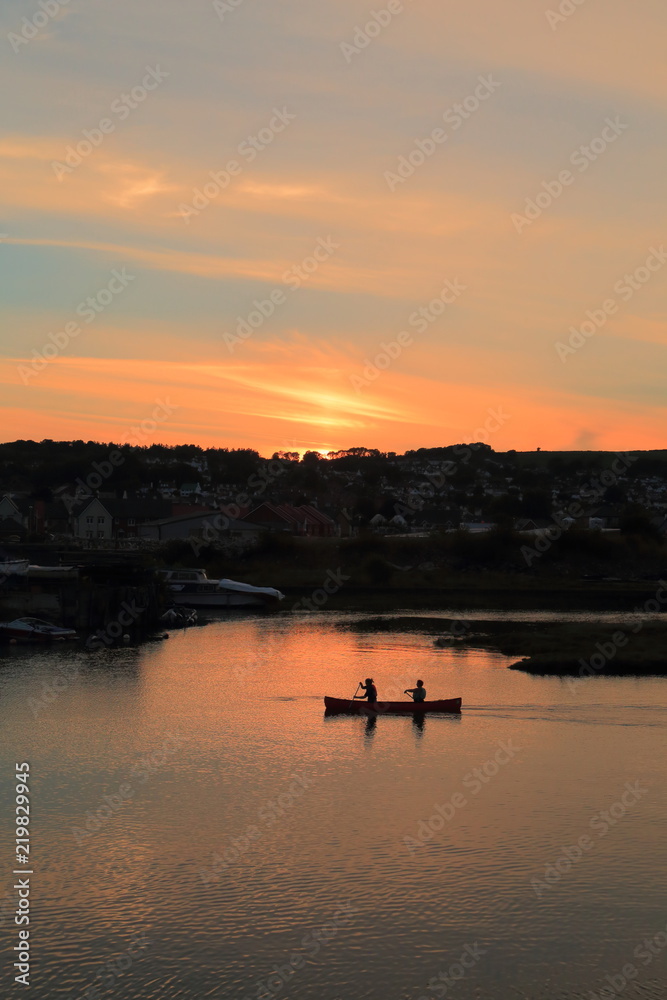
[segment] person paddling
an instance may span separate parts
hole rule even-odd
[[[366,692],[362,695],[355,695],[355,698],[362,699],[366,698],[369,704],[375,704],[377,701],[377,690],[372,678],[366,678],[365,684],[359,681],[359,686]]]
[[[422,680],[417,680],[417,687],[413,689],[406,689],[403,693],[409,694],[413,697],[413,701],[418,702],[423,702],[426,698],[426,691]]]

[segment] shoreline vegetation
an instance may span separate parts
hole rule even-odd
[[[187,541],[166,542],[158,556],[161,566],[202,566],[211,578],[224,576],[241,579],[248,583],[278,586],[282,590],[319,586],[328,572],[340,570],[346,577],[344,590],[395,591],[427,590],[438,591],[554,591],[644,592],[667,575],[667,542],[651,531],[639,530],[636,534],[610,533],[571,528],[538,551],[535,536],[502,528],[476,534],[463,531],[401,536],[361,534],[353,538],[300,538],[287,534],[265,533],[256,545],[241,552]]]
[[[108,585],[110,572],[119,586],[161,568],[202,567],[211,579],[229,578],[260,586],[274,586],[286,594],[280,613],[326,610],[358,611],[365,616],[344,627],[363,629],[414,631],[437,648],[481,648],[495,651],[515,661],[507,665],[533,674],[572,677],[628,675],[667,676],[667,659],[665,655],[667,596],[667,545],[662,538],[643,532],[631,534],[584,531],[572,527],[534,559],[535,537],[501,529],[476,535],[463,532],[399,536],[363,534],[353,538],[300,538],[285,534],[265,533],[254,547],[241,550],[215,544],[202,546],[200,540],[166,542],[159,550],[109,555],[112,561],[107,567],[103,552],[86,554],[98,563],[93,571]],[[23,553],[35,563],[77,563],[83,552],[39,545]],[[568,612],[584,612],[594,619],[596,612],[616,612],[616,623],[567,621]],[[559,621],[521,622],[521,611],[558,611]],[[485,620],[489,608],[504,614],[506,619]],[[656,618],[642,621],[640,613],[654,614]]]
[[[528,622],[489,620],[470,618],[460,619],[414,616],[391,618],[366,618],[345,627],[361,631],[413,631],[431,637],[434,647],[444,651],[465,648],[486,649],[512,658],[522,657],[507,665],[511,669],[522,670],[536,676],[574,677],[584,679],[597,676],[667,676],[667,659],[665,655],[666,623],[654,620],[643,620],[630,612],[625,621],[605,624],[598,622]]]

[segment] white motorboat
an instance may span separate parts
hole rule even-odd
[[[204,569],[176,569],[162,571],[169,592],[178,603],[190,607],[224,608],[269,607],[276,606],[285,596],[277,589],[257,587],[244,583],[227,579],[209,580]]]
[[[14,575],[21,576],[27,576],[29,567],[29,560],[6,559],[0,561],[0,578]]]
[[[60,627],[39,619],[30,617],[16,619],[10,622],[0,622],[0,640],[19,640],[37,642],[52,642],[52,641],[78,638],[76,631],[72,629]]]

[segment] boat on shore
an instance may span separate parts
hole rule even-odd
[[[399,702],[397,701],[370,703],[361,699],[357,700],[343,699],[325,696],[324,701],[326,714],[347,714],[364,715],[397,714],[421,715],[427,712],[434,713],[461,714],[462,698],[418,702],[412,701]]]
[[[18,641],[39,642],[43,643],[62,640],[77,639],[78,635],[75,630],[58,626],[36,618],[28,617],[22,617],[9,622],[0,622],[0,641]]]
[[[160,571],[164,578],[169,592],[178,605],[190,607],[219,608],[276,607],[285,596],[277,589],[258,587],[229,579],[209,580],[204,569],[177,569]]]

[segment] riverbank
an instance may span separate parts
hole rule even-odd
[[[210,578],[229,577],[258,585],[276,586],[285,593],[321,587],[328,573],[338,573],[343,583],[338,593],[382,592],[390,594],[413,591],[426,592],[498,594],[505,591],[523,595],[538,591],[548,594],[650,594],[667,574],[667,547],[661,538],[578,530],[573,528],[552,543],[544,539],[538,552],[536,537],[503,530],[477,534],[454,532],[430,535],[382,536],[370,534],[349,538],[302,538],[284,534],[264,534],[257,545],[242,552],[223,552],[213,546],[192,548],[187,542],[170,542],[153,557],[163,565],[204,566]]]
[[[571,677],[612,676],[667,676],[667,658],[665,654],[667,639],[667,620],[647,621],[637,615],[630,614],[620,622],[605,624],[598,622],[519,622],[513,619],[504,621],[463,617],[459,619],[421,616],[371,617],[356,621],[345,627],[362,632],[414,632],[429,637],[435,647],[444,651],[463,648],[485,649],[518,659],[508,666],[534,675]]]

